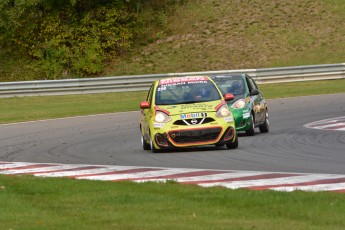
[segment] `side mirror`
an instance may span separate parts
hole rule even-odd
[[[229,93],[225,94],[224,97],[225,101],[230,101],[234,99],[235,98],[233,94]]]
[[[259,95],[259,93],[258,89],[252,89],[250,95],[252,96]]]
[[[140,103],[140,108],[142,109],[146,109],[150,108],[150,103],[148,101],[144,101]]]

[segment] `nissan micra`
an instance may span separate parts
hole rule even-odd
[[[255,133],[255,128],[258,127],[261,133],[265,133],[269,132],[269,123],[268,106],[263,94],[259,89],[257,85],[253,79],[247,74],[229,74],[225,75],[215,75],[210,77],[217,85],[223,94],[230,93],[234,95],[234,100],[226,102],[228,105],[234,117],[237,131],[245,131],[248,136],[253,136]]]
[[[157,80],[152,84],[148,93],[146,101],[140,103],[141,112],[140,121],[141,140],[143,149],[155,152],[166,149],[202,146],[209,145],[222,146],[226,145],[227,149],[234,149],[238,147],[238,139],[233,116],[228,107],[226,102],[234,99],[233,94],[226,94],[223,96],[213,81],[208,76],[190,76],[186,77],[177,77]]]

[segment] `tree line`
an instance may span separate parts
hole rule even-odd
[[[0,0],[0,47],[3,52],[25,56],[36,61],[48,79],[57,79],[64,73],[73,73],[80,76],[91,75],[102,72],[110,58],[123,54],[148,35],[145,29],[148,24],[162,26],[157,15],[168,14],[174,4],[185,2],[181,0],[57,0]],[[150,10],[151,14],[142,14],[146,10]],[[140,15],[151,15],[144,17]]]

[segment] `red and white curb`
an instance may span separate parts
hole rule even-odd
[[[312,123],[305,124],[304,127],[309,128],[327,130],[332,130],[341,131],[345,131],[345,117],[338,117],[334,118],[328,119],[312,122]]]
[[[243,188],[253,190],[268,190],[285,191],[289,192],[297,190],[306,191],[328,191],[345,193],[345,175],[327,174],[316,174],[272,172],[239,171],[225,170],[194,169],[172,168],[146,167],[99,165],[65,164],[43,163],[7,162],[0,162],[0,174],[9,175],[20,175],[29,174],[44,177],[66,177],[78,179],[82,179],[112,181],[123,181],[146,182],[150,181],[159,182],[163,182],[171,180],[184,184],[196,184],[203,187],[222,186],[231,189]]]

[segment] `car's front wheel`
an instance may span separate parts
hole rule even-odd
[[[153,153],[156,153],[160,151],[155,147],[155,146],[151,137],[150,142],[150,148]]]
[[[269,122],[268,115],[268,111],[266,111],[265,116],[265,121],[263,125],[259,126],[260,131],[261,133],[265,133],[269,132]]]
[[[235,137],[235,141],[233,142],[231,142],[226,144],[228,150],[229,149],[234,149],[238,148],[238,138],[236,133]]]
[[[144,150],[151,150],[151,148],[150,144],[147,143],[144,138],[142,134],[141,136],[141,140],[142,146]]]
[[[251,114],[250,119],[250,126],[248,130],[246,130],[246,135],[249,136],[254,136],[255,132],[255,123],[253,114]]]

